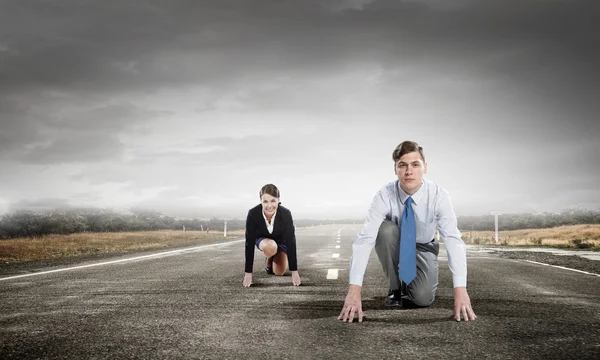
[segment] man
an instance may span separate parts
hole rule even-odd
[[[448,255],[448,264],[452,274],[454,289],[454,306],[453,317],[458,321],[462,318],[466,321],[475,320],[476,316],[472,309],[466,287],[466,248],[457,226],[457,221],[448,192],[431,181],[422,179],[427,169],[422,147],[411,141],[404,141],[397,146],[393,153],[394,169],[398,179],[381,188],[373,199],[366,218],[364,226],[353,246],[353,253],[350,264],[349,280],[350,284],[343,308],[337,319],[352,322],[356,312],[360,323],[363,318],[361,299],[361,291],[364,274],[372,248],[374,247],[389,283],[389,292],[384,305],[391,307],[401,307],[407,305],[422,307],[430,306],[434,301],[438,283],[438,259],[439,245],[433,238],[436,226],[444,242]]]

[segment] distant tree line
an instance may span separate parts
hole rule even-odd
[[[24,210],[14,212],[0,217],[0,239],[23,238],[31,238],[54,234],[69,234],[85,232],[118,232],[168,230],[182,230],[185,225],[185,230],[224,231],[224,222],[227,221],[227,231],[240,230],[245,228],[245,218],[221,219],[214,217],[208,220],[196,219],[176,219],[153,210],[137,208],[130,209],[131,214],[125,214],[103,209],[91,208],[74,209],[56,210],[44,212],[36,212]],[[326,222],[322,220],[300,219],[295,221],[295,227],[301,227],[317,225]]]
[[[0,221],[0,239],[5,239],[23,237],[39,237],[51,234],[68,234],[86,232],[124,232],[128,231],[181,230],[184,225],[186,230],[223,230],[223,220],[214,218],[209,220],[191,219],[180,220],[164,215],[157,211],[135,208],[130,210],[131,214],[125,214],[103,209],[88,208],[82,209],[55,210],[41,213],[23,210],[1,216]],[[233,230],[243,228],[244,224],[240,224],[239,219],[228,220],[228,229]]]
[[[245,218],[224,219],[212,218],[208,220],[194,219],[177,219],[164,215],[157,211],[137,208],[130,209],[131,214],[124,214],[102,209],[89,208],[83,209],[55,210],[42,213],[29,211],[18,211],[0,217],[0,239],[4,239],[28,237],[39,237],[52,234],[68,234],[84,232],[115,232],[138,231],[167,230],[182,230],[184,226],[186,230],[200,230],[223,231],[224,221],[227,221],[227,229],[231,231],[245,229]],[[511,230],[535,228],[546,228],[564,225],[587,224],[600,224],[600,210],[567,210],[560,213],[526,214],[507,214],[499,216],[499,230]],[[494,216],[489,215],[481,216],[464,216],[458,217],[458,225],[461,230],[473,231],[494,230]],[[363,224],[363,219],[344,219],[328,220],[306,219],[295,219],[295,227],[315,226],[323,224]]]

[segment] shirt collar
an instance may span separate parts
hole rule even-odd
[[[399,180],[397,180],[397,185],[398,191],[400,198],[402,204],[404,205],[409,196],[413,197],[412,198],[414,205],[418,205],[419,202],[425,190],[424,191],[425,186],[425,182],[423,178],[421,185],[421,186],[418,191],[411,196],[409,195],[401,188]]]

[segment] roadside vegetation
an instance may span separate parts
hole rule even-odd
[[[495,231],[462,231],[463,240],[468,244],[510,246],[526,246],[551,247],[571,249],[579,249],[600,250],[600,225],[596,224],[579,225],[562,226],[544,229],[533,229],[502,231],[498,231],[498,242],[495,241]]]
[[[166,249],[186,246],[201,245],[243,238],[244,230],[228,231],[225,239],[223,231],[188,231],[162,230],[156,231],[86,233],[62,235],[57,234],[34,238],[21,238],[4,240],[0,241],[0,262],[9,263],[39,260],[49,260],[67,258],[88,257],[112,254],[120,254],[155,249]]]

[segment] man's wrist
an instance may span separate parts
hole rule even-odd
[[[454,287],[454,294],[465,292],[466,294],[466,287],[462,286],[458,286],[460,287]]]
[[[350,283],[348,292],[357,293],[355,292],[360,293],[362,289],[362,286],[354,284],[351,284]]]

